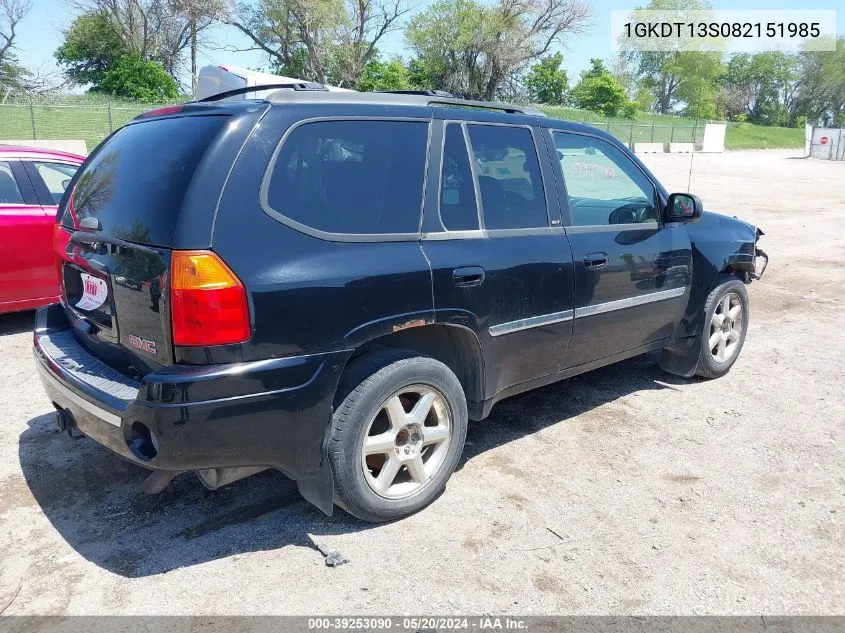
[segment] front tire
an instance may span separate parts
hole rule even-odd
[[[734,276],[724,276],[709,295],[705,304],[705,317],[701,336],[699,360],[696,375],[707,378],[716,378],[727,374],[739,356],[747,333],[749,318],[749,301],[745,284]]]
[[[339,393],[341,400],[334,413],[330,432],[328,453],[334,479],[335,503],[351,514],[366,521],[381,522],[395,520],[419,511],[440,495],[461,457],[468,421],[465,395],[458,379],[448,367],[436,360],[400,350],[385,350],[356,359],[344,374]]]

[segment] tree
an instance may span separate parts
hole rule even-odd
[[[686,105],[685,113],[693,116],[705,113],[711,118],[716,116],[716,94],[719,78],[722,72],[721,54],[717,52],[705,52],[685,50],[671,51],[629,51],[623,54],[627,60],[636,64],[637,86],[647,88],[654,100],[654,110],[664,114],[672,113],[678,105]],[[645,9],[655,11],[703,11],[711,8],[707,0],[652,0]],[[676,16],[667,16],[668,22],[684,22]]]
[[[537,103],[557,105],[563,104],[568,88],[568,78],[565,70],[560,69],[563,59],[559,52],[542,59],[539,63],[532,66],[525,80],[526,86],[529,92],[529,96],[532,101]]]
[[[129,52],[124,42],[113,28],[107,15],[102,12],[80,14],[65,32],[63,44],[55,51],[54,56],[68,78],[78,84],[91,84],[97,88],[102,82],[105,73],[117,63],[121,56]]]
[[[30,0],[0,0],[0,88],[10,91],[21,88],[27,75],[27,71],[20,65],[14,52],[16,47],[17,27],[30,11],[32,6]]]
[[[572,90],[571,94],[573,102],[576,107],[599,112],[608,117],[615,116],[624,108],[628,101],[624,90],[618,81],[604,66],[602,60],[593,58],[591,62],[591,69],[582,72],[580,81]]]
[[[185,51],[196,41],[196,34],[208,28],[218,16],[216,12],[222,11],[222,0],[70,0],[74,7],[82,14],[101,14],[107,20],[127,51],[138,55],[143,59],[157,61],[173,76],[177,74]]]
[[[729,61],[722,83],[725,96],[720,99],[727,117],[736,119],[740,114],[745,114],[745,120],[761,125],[788,125],[793,117],[794,107],[794,99],[798,77],[798,59],[796,55],[776,51],[753,54],[737,54]]]
[[[411,21],[405,33],[407,41],[414,54],[410,67],[415,82],[429,88],[443,89],[464,97],[488,100],[493,99],[501,87],[533,61],[538,60],[566,35],[573,35],[583,31],[591,15],[591,7],[580,0],[497,0],[492,5],[475,0],[438,0]]]
[[[178,87],[174,79],[163,67],[160,63],[145,59],[136,53],[126,53],[118,59],[116,64],[105,72],[97,91],[116,96],[128,98],[149,103],[176,99],[179,95]]]
[[[832,51],[800,52],[798,58],[800,80],[798,84],[793,106],[794,118],[798,115],[806,116],[809,121],[825,125],[845,125],[845,37],[839,37],[836,42],[836,50]]]
[[[394,59],[384,62],[377,58],[370,60],[366,66],[362,77],[357,88],[363,91],[394,90],[406,90],[412,88],[409,72],[400,59]]]
[[[198,73],[197,57],[200,46],[199,36],[201,31],[223,16],[224,12],[223,0],[174,0],[177,11],[187,20],[188,30],[188,45],[190,52],[191,93],[195,95]]]
[[[243,4],[225,17],[224,21],[238,29],[252,41],[254,49],[261,50],[269,55],[277,71],[300,78],[352,88],[358,87],[368,63],[377,56],[377,45],[386,34],[400,27],[401,19],[410,11],[404,0],[258,0],[256,5]]]

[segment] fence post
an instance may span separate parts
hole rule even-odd
[[[653,119],[651,129],[651,143],[654,143],[655,129],[655,124]]]
[[[673,121],[670,134],[670,144],[674,142],[675,122]]]
[[[29,101],[29,106],[30,110],[31,120],[32,140],[37,140],[36,127],[35,119],[33,102],[31,93],[28,95]]]
[[[629,125],[629,150],[630,148],[633,152],[633,128],[634,126],[632,121]]]
[[[108,113],[109,133],[113,132],[112,111],[111,102],[109,98],[109,100],[107,103],[108,107]]]

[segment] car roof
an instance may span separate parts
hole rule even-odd
[[[0,157],[5,158],[24,158],[68,161],[76,163],[80,163],[84,161],[85,157],[73,153],[45,148],[29,146],[0,144]]]
[[[261,99],[252,100],[268,102],[272,105],[360,105],[416,107],[433,106],[445,109],[457,109],[465,120],[497,120],[503,122],[507,121],[512,117],[520,117],[534,125],[587,134],[600,137],[613,142],[619,142],[612,135],[596,127],[562,119],[552,118],[538,108],[507,103],[476,101],[452,97],[445,93],[440,94],[432,92],[426,94],[395,92],[331,92],[323,90],[304,90],[280,89]]]
[[[280,89],[267,96],[266,101],[275,104],[308,103],[379,105],[408,106],[451,106],[491,110],[542,117],[546,116],[542,111],[531,107],[506,103],[477,101],[452,97],[446,93],[439,94],[431,93],[423,94],[403,92],[334,92],[323,90],[300,90]]]

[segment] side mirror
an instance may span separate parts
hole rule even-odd
[[[685,193],[674,193],[669,196],[664,211],[664,222],[693,222],[699,219],[703,213],[703,208],[702,203],[699,197],[693,194]]]

